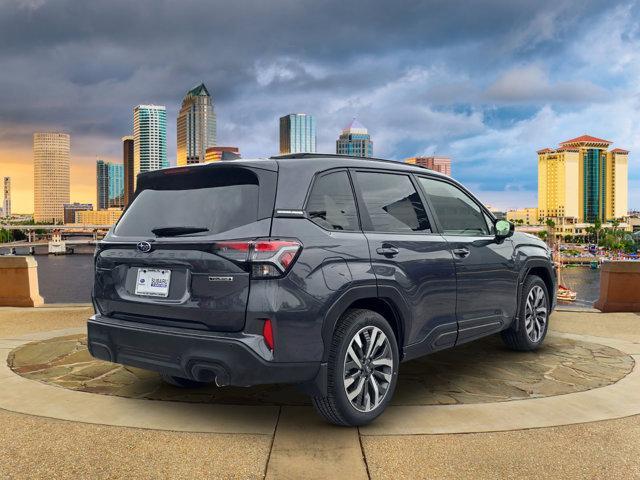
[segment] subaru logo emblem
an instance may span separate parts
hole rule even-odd
[[[147,253],[151,251],[152,247],[150,243],[148,242],[140,242],[138,243],[137,244],[137,248],[140,252]]]

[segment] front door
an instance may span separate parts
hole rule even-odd
[[[433,230],[431,221],[411,175],[374,171],[359,171],[355,175],[363,228],[369,244],[372,265],[377,280],[379,296],[383,298],[394,296],[406,304],[404,342],[412,356],[452,346],[456,343],[457,327],[455,315],[456,283],[452,255],[444,238]]]
[[[453,254],[457,279],[457,290],[456,313],[459,330],[457,344],[463,343],[503,329],[516,316],[517,300],[517,285],[518,277],[515,263],[512,239],[495,240],[493,221],[481,205],[466,192],[454,184],[444,180],[428,177],[418,177],[418,181],[428,200],[438,222],[440,229]]]

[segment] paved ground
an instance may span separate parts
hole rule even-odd
[[[375,435],[365,430],[336,428],[322,423],[307,406],[287,406],[288,402],[277,399],[272,402],[277,406],[273,432],[266,434],[228,434],[173,432],[69,422],[0,410],[0,478],[192,478],[196,476],[212,478],[340,478],[607,478],[640,478],[640,416],[577,425],[502,432],[443,435]],[[605,385],[625,374],[627,355],[612,354],[610,347],[583,347],[598,344],[598,338],[585,339],[584,334],[640,343],[640,317],[633,314],[603,315],[558,312],[552,319],[552,328],[557,332],[582,334],[580,338],[567,335],[553,339],[558,345],[548,359],[558,359],[558,352],[573,350],[571,361],[580,363],[581,373]],[[37,332],[82,326],[88,309],[62,309],[28,310],[0,309],[0,338],[9,339]],[[581,393],[492,404],[481,394],[483,408],[506,409],[511,406],[587,395],[625,384],[626,378],[616,384]],[[403,373],[408,378],[421,375],[420,367],[429,368],[428,362],[414,366],[419,371]],[[38,382],[22,381],[64,393],[64,389],[44,385]],[[102,395],[70,392],[75,395],[108,398]],[[575,392],[582,382],[567,382]],[[467,408],[462,405],[417,408]],[[611,369],[605,361],[614,358]]]

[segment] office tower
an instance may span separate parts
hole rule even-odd
[[[108,164],[102,160],[97,160],[96,163],[96,201],[97,209],[100,210],[107,209],[109,201],[109,179]]]
[[[280,118],[280,128],[279,132],[280,140],[280,146],[279,150],[280,154],[299,153],[316,153],[316,124],[313,116],[302,113],[298,114],[292,114],[286,115]]]
[[[342,131],[336,143],[336,154],[360,157],[373,157],[373,143],[367,129],[359,122],[354,118]]]
[[[104,210],[110,208],[120,208],[124,207],[124,165],[107,162],[98,159],[97,164],[97,210]]]
[[[183,100],[177,119],[177,166],[205,162],[206,149],[216,145],[216,116],[211,96],[203,83],[202,83],[187,92]]]
[[[451,177],[451,159],[447,157],[437,156],[428,156],[426,157],[412,157],[405,160],[405,163],[418,165],[438,172]]]
[[[81,211],[89,211],[93,210],[93,204],[73,203],[64,204],[63,208],[64,214],[64,224],[72,224],[76,222],[76,212]]]
[[[4,197],[3,198],[3,214],[6,218],[11,216],[11,178],[7,176],[8,177],[4,177],[3,188]]]
[[[215,146],[207,148],[205,158],[206,163],[224,160],[229,160],[242,158],[240,156],[239,147],[223,146]]]
[[[572,218],[579,222],[593,223],[597,219],[604,221],[627,216],[628,203],[628,151],[617,148],[610,151],[608,149],[612,142],[587,135],[562,142],[557,149],[546,148],[538,151],[538,205],[539,215],[543,218]]]
[[[129,205],[133,197],[134,191],[134,136],[122,136],[123,148],[123,157],[124,179],[124,205],[125,207]]]
[[[70,137],[67,133],[53,132],[45,132],[41,133],[34,133],[33,138],[34,166],[34,222],[62,222],[64,218],[63,205],[69,203],[70,195]]]
[[[148,105],[139,105],[134,108],[134,166],[133,170],[134,178],[134,189],[136,184],[136,178],[139,173],[156,170],[168,167],[166,143],[166,110],[165,106]]]

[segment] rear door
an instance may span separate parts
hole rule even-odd
[[[385,171],[356,170],[355,175],[357,182],[357,190],[363,228],[369,244],[372,264],[377,281],[380,296],[385,297],[394,293],[405,301],[411,316],[405,322],[405,345],[414,346],[417,354],[452,346],[455,342],[457,327],[455,316],[456,292],[455,273],[451,253],[444,238],[434,231],[422,199],[410,175]]]
[[[165,170],[140,177],[135,199],[113,230],[99,246],[96,256],[96,276],[94,298],[101,313],[114,317],[163,325],[221,331],[237,331],[243,329],[250,285],[249,272],[242,254],[230,241],[267,237],[270,233],[277,175],[276,170],[239,166],[207,166]]]
[[[443,179],[428,177],[417,177],[437,220],[441,231],[452,251],[457,274],[457,317],[459,325],[458,343],[463,343],[500,330],[513,318],[516,312],[517,296],[517,272],[515,264],[513,242],[509,239],[496,241],[492,220],[477,201],[456,185]]]

